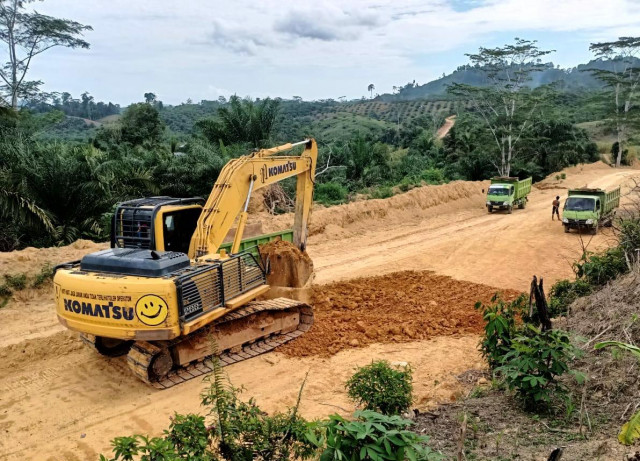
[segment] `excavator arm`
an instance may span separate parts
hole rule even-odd
[[[198,220],[195,233],[192,237],[189,250],[189,257],[194,259],[216,254],[225,237],[239,216],[238,225],[231,253],[237,253],[247,218],[247,209],[252,192],[259,189],[293,176],[297,176],[294,228],[294,243],[303,251],[306,245],[308,221],[311,207],[317,155],[317,145],[315,139],[308,139],[297,143],[291,143],[268,149],[263,149],[248,155],[230,161],[222,170],[217,180]],[[306,146],[301,156],[276,155],[289,151],[299,145]]]

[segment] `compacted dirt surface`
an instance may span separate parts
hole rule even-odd
[[[410,363],[414,371],[415,407],[426,410],[444,401],[454,401],[465,393],[465,383],[457,377],[471,369],[480,372],[485,366],[476,348],[483,322],[474,308],[475,301],[486,301],[498,290],[507,298],[527,289],[533,273],[544,277],[548,288],[557,279],[572,276],[571,262],[579,256],[585,244],[592,250],[609,246],[613,236],[608,228],[594,238],[563,233],[560,223],[550,220],[550,204],[556,194],[565,199],[567,188],[580,186],[629,188],[631,178],[640,176],[639,169],[614,169],[599,163],[565,169],[566,179],[558,182],[552,177],[533,188],[527,208],[510,214],[488,214],[484,206],[484,194],[489,182],[457,182],[440,186],[425,186],[385,200],[368,200],[330,208],[317,207],[313,212],[308,249],[315,268],[314,306],[317,321],[309,333],[275,352],[227,367],[227,371],[234,385],[246,388],[245,397],[254,397],[266,411],[283,410],[294,403],[305,375],[309,373],[300,411],[307,417],[320,417],[336,411],[347,415],[354,407],[345,396],[344,383],[356,368],[377,359]],[[199,394],[205,385],[198,378],[163,392],[148,387],[131,376],[123,359],[106,359],[85,348],[74,333],[67,332],[57,323],[50,287],[18,291],[0,313],[0,459],[85,460],[110,451],[109,442],[114,436],[136,433],[159,434],[167,426],[172,413],[199,412]],[[0,275],[22,273],[34,276],[43,266],[76,259],[107,245],[81,241],[63,248],[31,249],[0,255]],[[259,214],[265,232],[290,226],[291,216],[271,217]]]

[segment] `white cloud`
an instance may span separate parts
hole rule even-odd
[[[480,45],[495,46],[515,36],[546,41],[551,33],[562,42],[543,43],[545,47],[558,49],[562,65],[574,65],[588,57],[588,41],[613,39],[619,35],[636,35],[640,17],[640,4],[635,0],[481,0],[399,0],[388,2],[377,0],[251,0],[222,1],[188,0],[181,2],[165,0],[96,0],[89,2],[74,0],[47,0],[37,5],[40,12],[73,19],[94,26],[94,32],[86,34],[92,50],[54,50],[39,58],[34,67],[34,78],[45,80],[47,89],[68,90],[78,94],[88,89],[99,99],[109,99],[124,103],[141,99],[143,92],[152,90],[167,102],[178,102],[190,97],[196,100],[211,97],[211,88],[228,88],[242,95],[291,97],[294,93],[309,98],[365,95],[368,83],[374,82],[379,92],[389,91],[393,85],[415,79],[424,82],[465,62],[464,52],[474,52]]]

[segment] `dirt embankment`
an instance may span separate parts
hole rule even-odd
[[[474,205],[482,204],[484,200],[483,190],[489,185],[487,181],[472,182],[466,181],[456,181],[446,184],[425,186],[385,199],[375,199],[352,202],[347,204],[329,207],[315,206],[310,220],[309,235],[329,234],[328,238],[339,238],[344,235],[341,229],[347,229],[352,232],[373,228],[380,227],[380,221],[401,223],[415,218],[438,207],[445,206],[449,209],[458,210],[468,207],[472,201]],[[293,219],[293,214],[274,216],[259,214],[254,218],[262,221],[266,231],[274,231],[291,226]]]
[[[459,281],[430,272],[404,271],[376,277],[362,278],[314,287],[313,302],[315,319],[313,328],[299,339],[280,348],[281,352],[291,357],[310,356],[329,356],[343,350],[361,347],[376,343],[399,343],[430,339],[440,336],[479,334],[484,326],[481,313],[473,308],[477,301],[488,302],[498,289],[489,286]],[[505,299],[512,299],[518,295],[517,291],[507,290],[503,294]]]

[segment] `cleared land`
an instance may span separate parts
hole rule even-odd
[[[462,396],[465,384],[457,377],[467,371],[485,368],[476,348],[481,322],[472,306],[476,300],[487,300],[498,288],[508,296],[527,289],[532,274],[543,275],[549,287],[556,279],[572,276],[570,263],[581,253],[580,237],[575,234],[564,234],[559,223],[550,221],[550,203],[555,195],[566,196],[566,188],[578,186],[609,187],[628,184],[631,177],[640,176],[639,169],[612,169],[602,163],[566,169],[566,181],[545,180],[532,193],[527,208],[510,214],[486,214],[483,191],[488,183],[458,182],[440,186],[427,186],[384,200],[373,200],[313,211],[309,251],[316,268],[316,329],[279,351],[228,367],[230,379],[269,412],[293,404],[306,372],[310,371],[301,410],[309,418],[352,409],[342,385],[355,368],[377,358],[411,363],[415,371],[416,406],[423,409]],[[169,391],[152,390],[129,374],[123,359],[105,359],[84,348],[74,334],[64,331],[56,321],[50,290],[22,290],[0,313],[0,454],[1,459],[96,459],[98,453],[109,451],[109,440],[118,435],[161,432],[173,412],[199,412],[199,393],[204,384],[195,379]],[[67,247],[0,254],[0,273],[37,273],[45,262],[56,263],[77,258],[105,245],[80,242]],[[602,234],[584,239],[591,250],[607,246],[613,237],[607,229]],[[265,231],[288,224],[289,216],[263,217]]]

